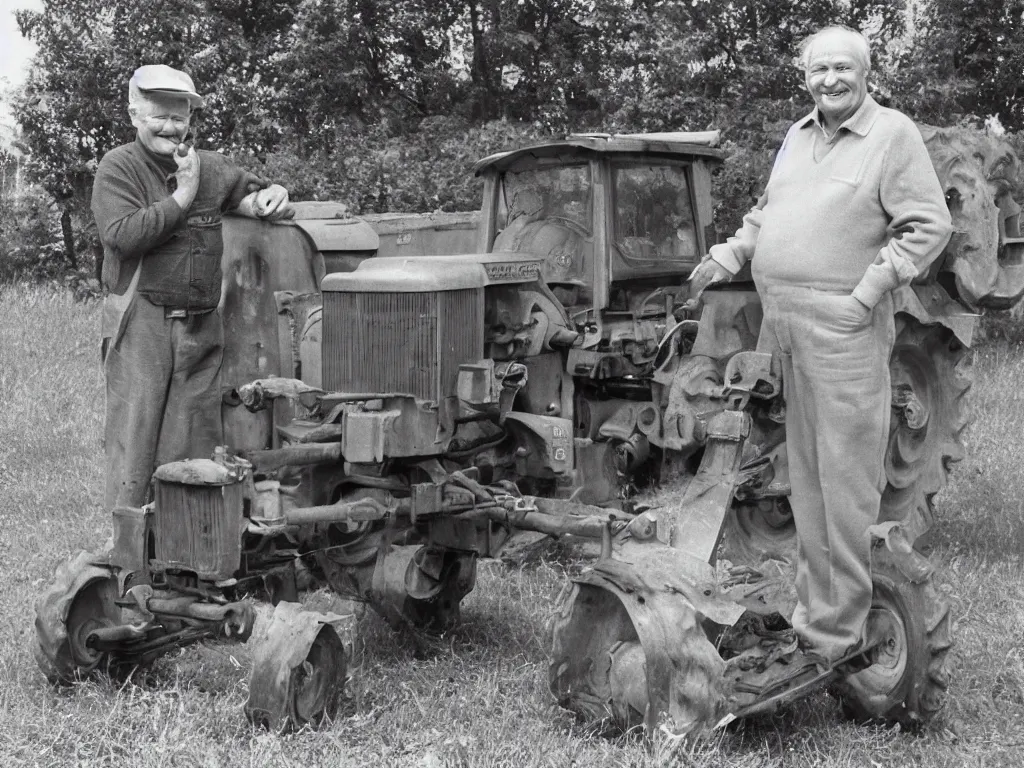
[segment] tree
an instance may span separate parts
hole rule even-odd
[[[1024,126],[1024,86],[1020,80],[1024,67],[1024,0],[931,0],[918,8],[912,18],[914,32],[898,50],[889,79],[895,105],[926,122],[941,124],[959,119],[982,118],[994,115],[1008,128],[1017,130]]]
[[[125,114],[125,87],[132,70],[144,63],[165,63],[189,72],[208,98],[195,127],[201,146],[221,150],[308,195],[342,197],[358,210],[446,208],[467,204],[469,186],[452,181],[469,164],[458,143],[484,153],[503,148],[499,141],[585,130],[609,131],[721,129],[732,157],[718,178],[720,229],[730,229],[761,190],[785,126],[809,109],[801,73],[794,63],[798,41],[823,24],[842,23],[868,30],[875,54],[875,79],[894,104],[917,118],[936,121],[963,114],[997,114],[1010,126],[1024,119],[1017,101],[1017,72],[1024,63],[1017,41],[1024,0],[928,0],[905,31],[905,5],[884,0],[162,0],[158,1],[44,0],[42,10],[17,15],[24,34],[39,44],[35,66],[14,107],[32,154],[32,169],[72,222],[84,213],[96,158],[133,135]],[[73,236],[65,248],[73,261]]]

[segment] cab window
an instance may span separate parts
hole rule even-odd
[[[589,165],[580,165],[512,171],[505,173],[502,180],[497,227],[503,229],[521,219],[525,219],[524,223],[553,217],[566,220],[589,233],[592,199]]]
[[[614,201],[614,243],[625,262],[639,266],[651,262],[694,261],[697,257],[698,245],[694,223],[687,168],[684,164],[632,164],[618,165],[613,169]]]
[[[593,210],[593,189],[590,164],[530,168],[504,172],[500,184],[496,223],[497,232],[492,250],[528,253],[544,258],[540,269],[547,284],[571,287],[573,297],[569,303],[585,300],[591,293],[593,250],[592,222]]]

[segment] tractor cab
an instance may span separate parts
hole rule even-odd
[[[717,147],[720,133],[716,132],[618,135],[576,133],[563,140],[492,155],[478,162],[475,171],[485,179],[481,235],[485,251],[508,251],[541,257],[544,280],[569,311],[629,309],[631,294],[670,284],[680,285],[712,243],[711,170],[726,157]]]

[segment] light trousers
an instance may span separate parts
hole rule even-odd
[[[883,462],[889,433],[891,396],[889,362],[895,336],[892,299],[889,293],[860,322],[852,321],[846,308],[839,305],[850,297],[800,286],[758,286],[765,312],[757,349],[781,355],[786,405],[786,434],[792,505],[798,540],[796,587],[798,602],[791,622],[804,643],[833,661],[842,657],[862,639],[872,596],[869,526],[877,522],[885,479]]]

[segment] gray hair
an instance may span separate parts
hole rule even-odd
[[[853,42],[855,54],[865,68],[865,72],[869,72],[871,68],[871,55],[870,44],[866,37],[858,30],[842,25],[830,25],[815,32],[804,39],[798,46],[799,54],[798,61],[801,68],[805,70],[808,69],[810,49],[815,41],[826,34],[834,32],[842,32]]]

